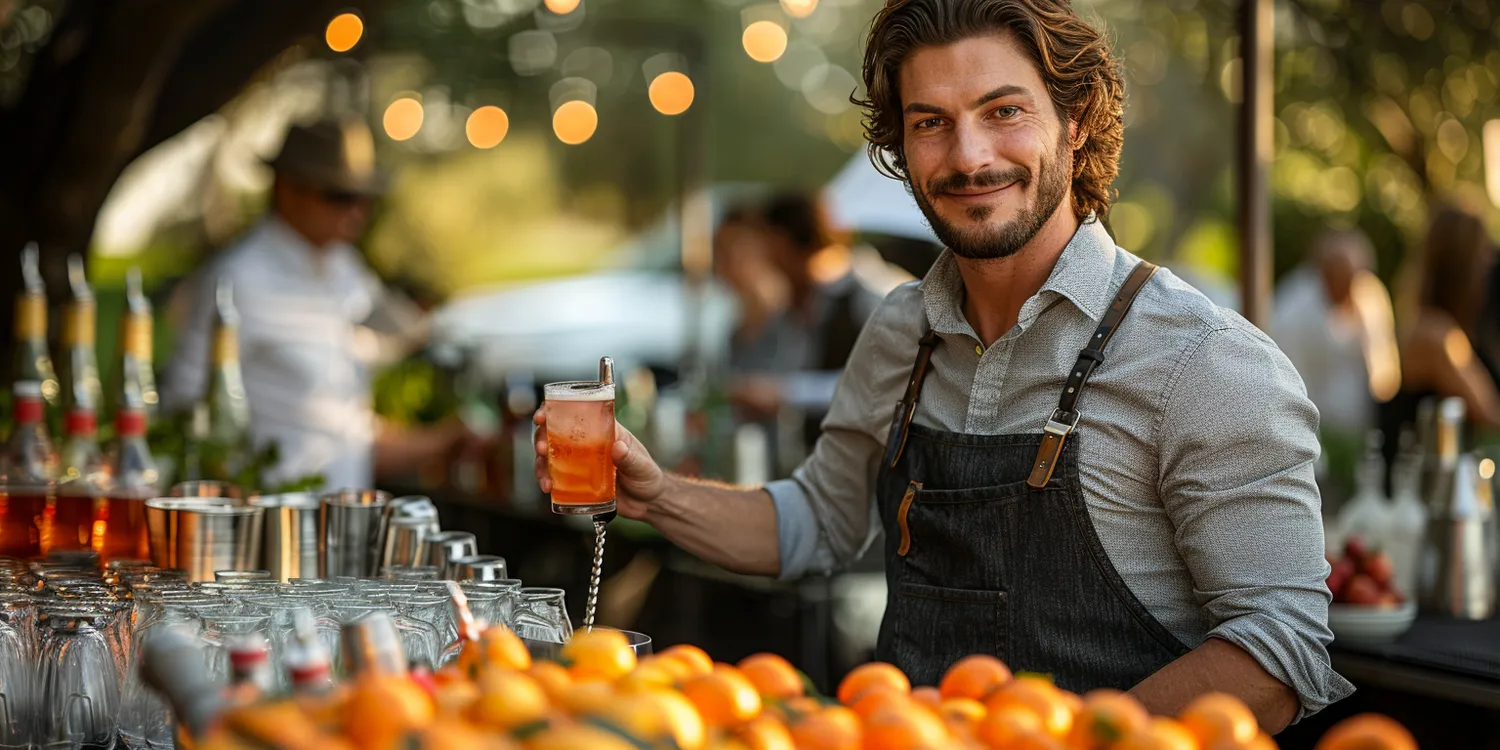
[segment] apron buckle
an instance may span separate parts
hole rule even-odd
[[[1060,408],[1054,410],[1044,427],[1043,437],[1033,464],[1032,470],[1026,481],[1028,486],[1034,489],[1042,489],[1048,484],[1059,462],[1066,439],[1075,429],[1081,415],[1078,411],[1067,411]]]
[[[1050,435],[1054,435],[1061,439],[1070,434],[1076,427],[1081,416],[1078,411],[1066,412],[1059,408],[1054,410],[1044,427],[1044,432]],[[1070,412],[1071,420],[1067,419]]]

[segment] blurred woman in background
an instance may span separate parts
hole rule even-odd
[[[1437,209],[1421,249],[1415,274],[1408,279],[1401,306],[1399,332],[1403,385],[1401,393],[1388,404],[1382,419],[1388,453],[1395,445],[1403,425],[1415,422],[1418,403],[1427,396],[1462,397],[1467,404],[1470,421],[1485,427],[1500,426],[1500,283],[1495,247],[1478,216],[1451,205]]]

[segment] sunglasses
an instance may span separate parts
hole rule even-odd
[[[330,204],[343,205],[347,206],[367,200],[366,196],[358,193],[333,189],[320,191],[320,196],[323,201]]]

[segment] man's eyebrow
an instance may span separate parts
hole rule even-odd
[[[1030,90],[1023,86],[1012,84],[1007,84],[994,89],[980,97],[972,104],[973,108],[981,107],[993,100],[1008,96],[1022,96],[1028,99],[1032,98]],[[913,102],[906,105],[903,109],[904,114],[932,114],[946,116],[951,113],[942,107],[924,102]]]

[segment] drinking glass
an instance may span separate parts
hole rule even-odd
[[[435,566],[423,565],[416,566],[404,565],[391,565],[381,569],[382,578],[393,581],[409,582],[436,581],[440,578],[441,570]]]
[[[402,653],[409,659],[425,659],[430,664],[436,662],[437,656],[441,654],[441,646],[437,645],[442,636],[434,626],[425,621],[400,612],[398,608],[388,603],[365,601],[345,607],[345,628],[372,618],[387,618],[393,623],[398,635]],[[356,665],[344,664],[345,669],[352,669]]]
[[[214,581],[220,583],[237,583],[249,581],[265,581],[274,580],[269,570],[223,570],[214,572]]]
[[[419,592],[409,597],[404,597],[396,602],[398,630],[413,632],[411,643],[406,652],[412,662],[426,664],[434,668],[440,665],[448,643],[448,623],[451,619],[449,597]],[[421,634],[421,643],[418,642],[417,632]]]
[[[470,597],[471,609],[475,617],[489,624],[503,624],[514,630],[516,626],[516,616],[522,583],[519,579],[501,579],[489,581],[466,581],[460,584],[463,591]],[[481,598],[479,606],[474,605],[476,595]]]
[[[0,594],[0,747],[9,750],[21,750],[31,746],[33,732],[32,717],[37,708],[32,676],[36,655],[36,643],[33,625],[34,609],[29,597],[19,593]]]
[[[217,600],[200,592],[185,589],[157,590],[142,586],[134,590],[135,614],[131,654],[125,675],[121,698],[120,731],[129,748],[171,748],[174,740],[169,709],[161,696],[144,684],[139,673],[138,660],[147,640],[162,629],[169,626],[185,627],[195,634],[201,631],[201,622],[194,613],[195,608],[212,604]]]
[[[616,470],[611,455],[615,434],[615,391],[613,382],[572,381],[547,384],[544,388],[549,470],[552,482],[551,502],[553,512],[570,515],[594,515],[615,510]]]
[[[227,685],[232,674],[230,651],[237,638],[255,633],[270,641],[270,614],[266,609],[246,602],[228,601],[217,602],[200,607],[197,611],[203,622],[203,629],[200,641],[205,648],[205,655],[208,676],[219,685]],[[279,663],[279,653],[272,652],[271,663]]]
[[[229,482],[210,480],[195,480],[180,482],[172,486],[169,493],[170,497],[217,499],[229,501],[238,501],[242,499],[243,493],[240,487]]]
[[[116,742],[118,730],[117,716],[120,705],[119,684],[114,660],[102,629],[108,618],[86,608],[61,608],[44,611],[40,617],[41,643],[39,674],[39,726],[35,734],[37,744],[46,748],[112,747]]]
[[[564,590],[555,588],[525,587],[519,589],[519,598],[515,619],[515,633],[524,639],[554,644],[564,644],[571,638],[573,629],[566,610]]]

